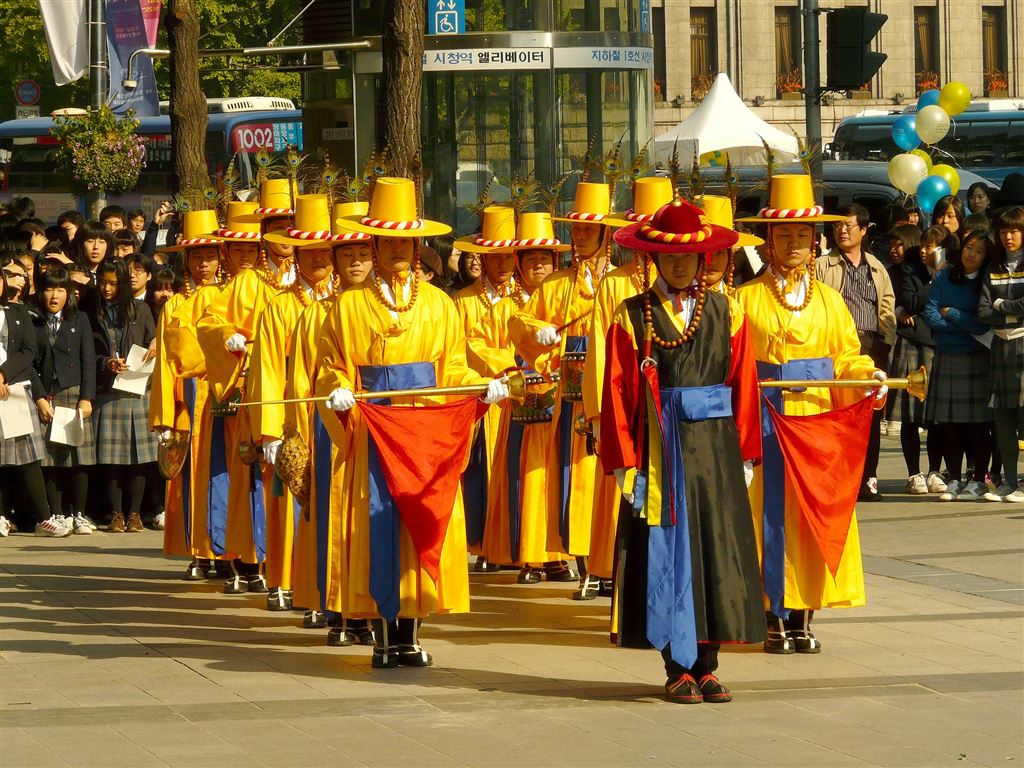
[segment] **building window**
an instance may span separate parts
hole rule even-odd
[[[714,8],[690,8],[691,97],[695,101],[701,101],[710,89],[717,71],[716,21]]]
[[[923,6],[914,8],[914,26],[915,64],[916,82],[918,94],[939,87],[938,37],[937,9],[933,6]]]
[[[652,30],[654,41],[654,70],[653,74],[654,88],[654,101],[663,101],[667,99],[667,71],[665,51],[665,7],[651,7]]]
[[[798,7],[775,7],[775,35],[777,90],[781,93],[799,91],[801,87],[800,56],[800,16]]]
[[[982,8],[982,33],[983,67],[985,86],[985,94],[990,95],[994,92],[1004,92],[1008,90],[1005,12],[1005,7],[994,6]]]

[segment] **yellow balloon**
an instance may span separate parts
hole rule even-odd
[[[952,195],[956,195],[960,188],[960,179],[957,170],[953,167],[947,164],[937,164],[932,167],[930,171],[930,175],[938,176],[944,179],[949,183]]]
[[[933,162],[930,155],[924,150],[920,149],[914,149],[909,154],[917,155],[919,157],[925,162],[928,172],[931,173],[933,166]]]
[[[962,82],[955,81],[946,84],[941,90],[939,98],[939,105],[951,116],[959,115],[966,110],[969,105],[971,100],[971,96],[969,88]]]

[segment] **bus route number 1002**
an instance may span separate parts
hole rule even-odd
[[[253,153],[262,149],[270,151],[275,150],[274,131],[271,124],[248,124],[235,127],[232,132],[232,148],[235,152],[246,153]]]

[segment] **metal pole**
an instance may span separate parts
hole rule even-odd
[[[819,69],[819,0],[803,0],[804,72],[805,104],[805,119],[807,146],[812,160],[811,173],[819,203],[821,202],[820,184],[823,173],[821,151],[822,147]]]
[[[105,0],[89,0],[89,62],[90,108],[95,111],[107,104],[109,90],[109,70],[105,24]],[[87,210],[90,218],[97,219],[100,211],[106,204],[105,194],[102,189],[87,193]]]

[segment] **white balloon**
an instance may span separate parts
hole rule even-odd
[[[922,180],[928,176],[928,169],[925,161],[919,156],[908,152],[894,156],[888,163],[888,178],[894,187],[908,194],[913,194]]]
[[[929,145],[937,143],[943,139],[948,133],[950,128],[950,115],[939,105],[929,105],[917,112],[916,117],[916,131],[922,142]]]

